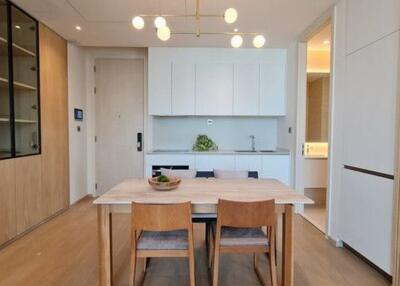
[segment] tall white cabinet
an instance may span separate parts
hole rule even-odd
[[[149,104],[149,115],[170,116],[195,115],[203,116],[207,115],[222,116],[284,116],[286,112],[286,49],[265,49],[261,50],[249,49],[234,50],[230,49],[161,48],[149,48],[148,62],[149,66],[148,82]]]
[[[345,72],[334,77],[341,79],[343,75],[345,79],[343,85],[345,90],[344,94],[338,92],[337,97],[343,96],[343,106],[341,116],[343,116],[343,147],[340,200],[338,210],[340,218],[339,229],[340,239],[350,246],[387,273],[392,274],[392,239],[394,184],[393,176],[395,172],[396,136],[396,107],[399,103],[398,93],[399,75],[400,6],[399,0],[366,1],[362,0],[349,0],[341,11],[346,17],[346,34],[341,36],[346,39],[346,47],[343,53],[343,60],[346,65]]]

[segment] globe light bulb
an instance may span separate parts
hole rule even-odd
[[[236,10],[237,9],[231,8],[226,9],[226,10],[224,14],[224,18],[225,22],[229,24],[233,23],[237,20],[238,14]]]
[[[134,17],[133,17],[132,21],[132,25],[135,29],[139,29],[139,30],[144,28],[145,23],[142,17],[138,16]]]
[[[231,43],[232,47],[237,48],[241,47],[241,46],[243,42],[243,38],[239,35],[234,35],[231,39]]]
[[[157,35],[160,40],[165,41],[169,40],[171,35],[171,32],[168,26],[163,26],[157,29]]]
[[[263,47],[265,44],[266,40],[264,36],[262,35],[258,35],[254,37],[253,42],[254,47],[259,48]]]
[[[159,16],[155,18],[154,23],[155,27],[158,29],[162,27],[167,25],[167,23],[164,17],[160,16]]]

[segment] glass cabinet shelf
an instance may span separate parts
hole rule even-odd
[[[0,0],[0,159],[4,159],[22,156],[40,154],[40,113],[38,61],[38,25],[37,21],[7,0]]]

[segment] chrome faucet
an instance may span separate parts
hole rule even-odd
[[[255,136],[253,135],[248,136],[250,137],[251,141],[251,151],[255,152],[256,151],[255,144]]]

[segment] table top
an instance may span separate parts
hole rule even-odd
[[[146,179],[128,179],[117,185],[94,201],[94,204],[130,204],[133,202],[141,203],[164,204],[190,201],[194,205],[216,205],[219,198],[223,199],[241,201],[255,201],[275,199],[276,204],[313,204],[314,202],[303,195],[296,193],[294,190],[275,179],[232,179],[228,180],[222,179],[213,179],[200,178],[196,179],[183,179],[177,189],[170,191],[156,191],[151,187]]]

